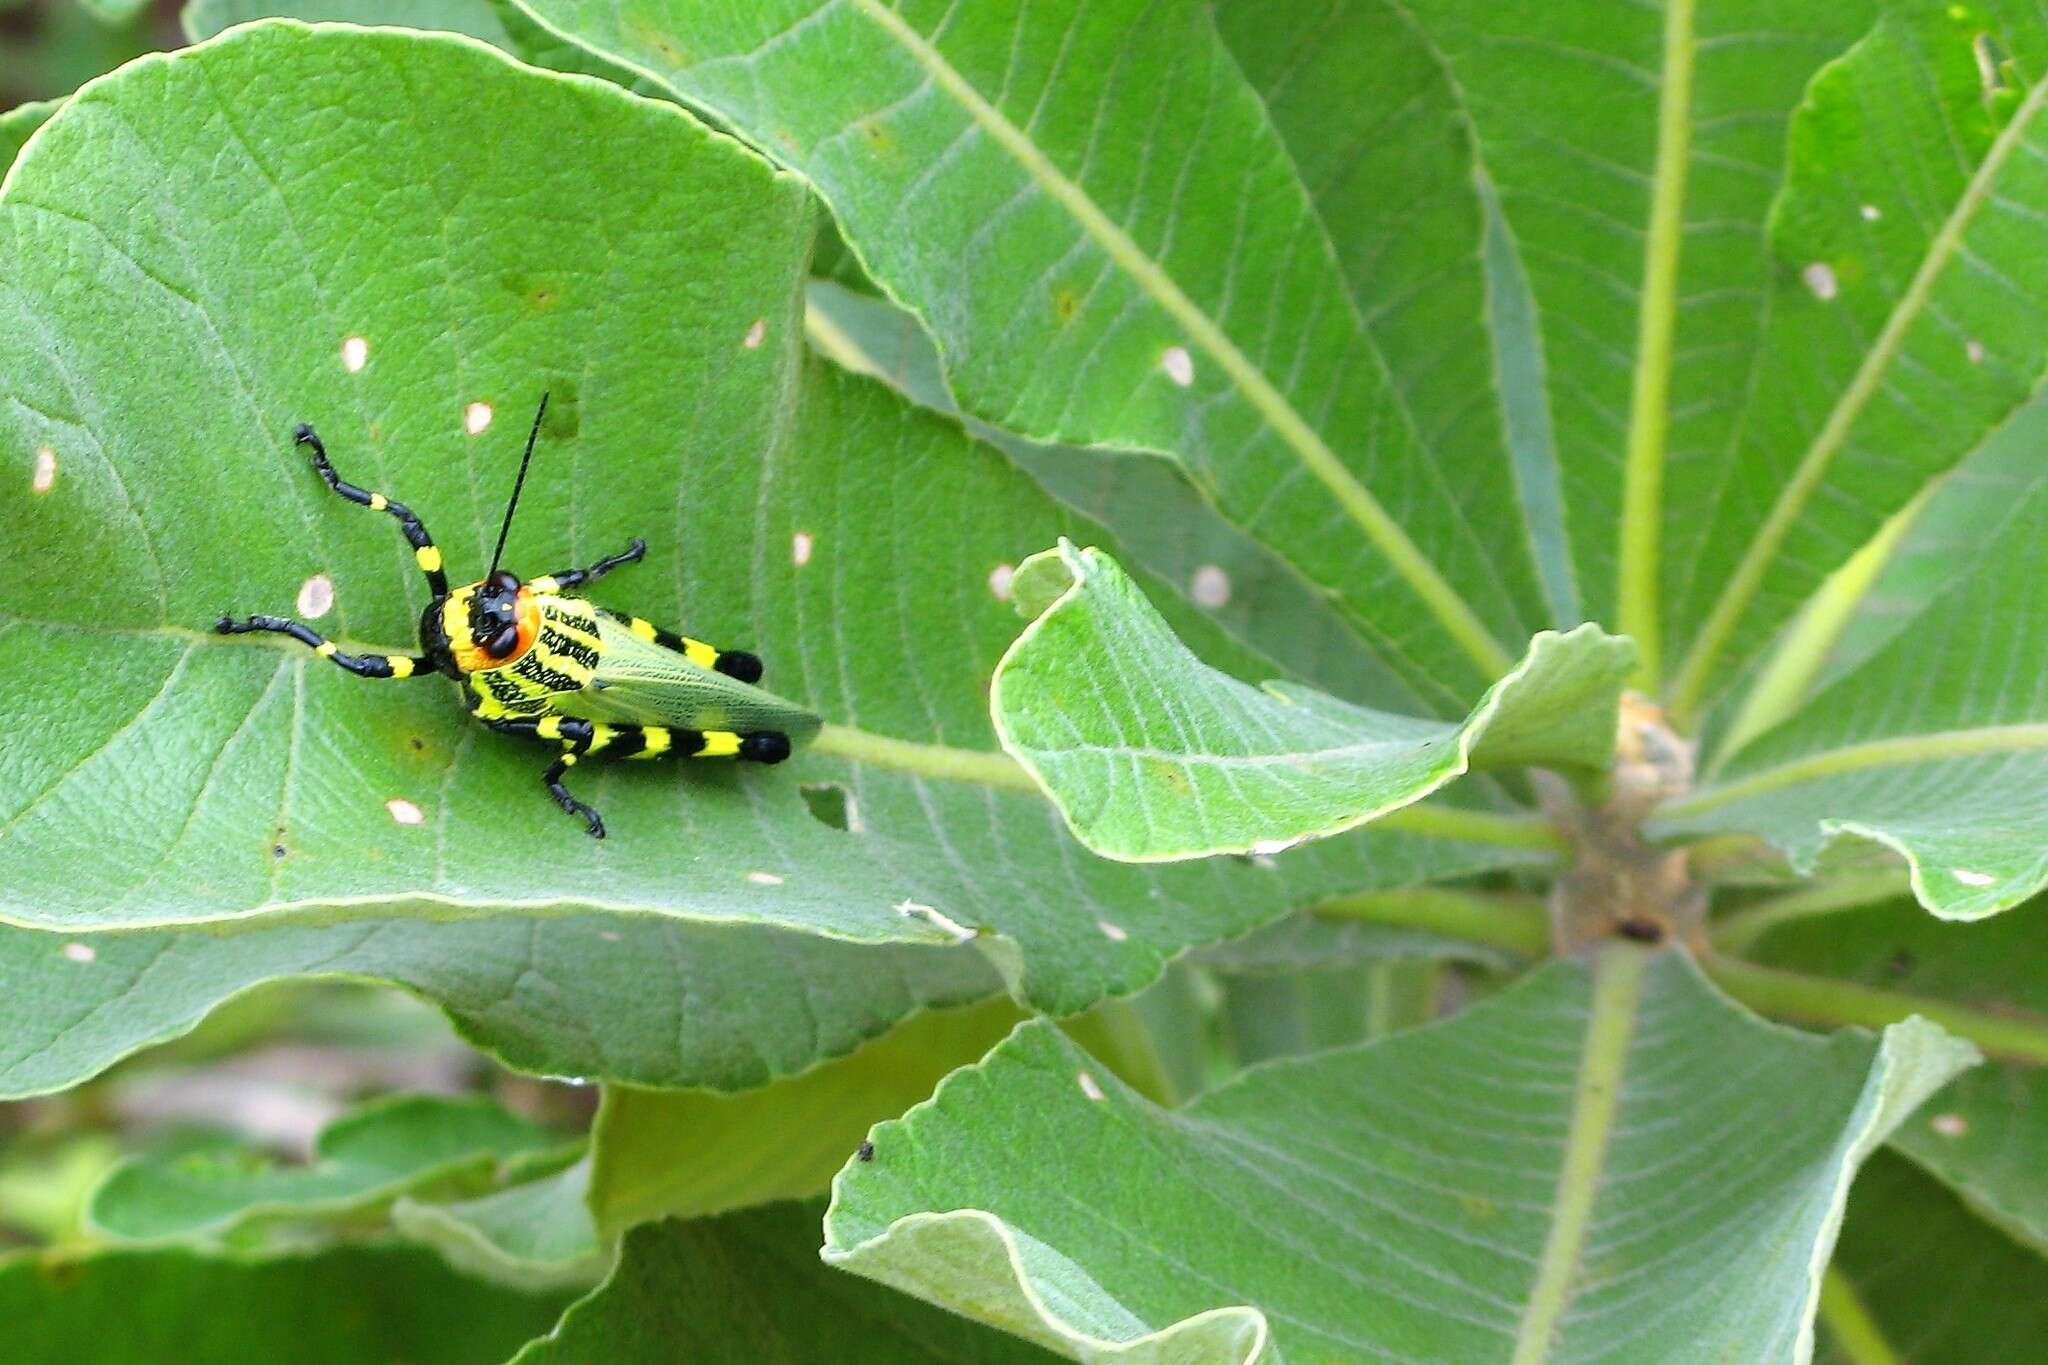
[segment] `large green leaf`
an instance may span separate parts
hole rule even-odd
[[[1386,1355],[1439,1360],[1680,1359],[1704,1342],[1745,1362],[1803,1359],[1819,1280],[1854,1169],[1917,1102],[1969,1061],[1970,1050],[1921,1022],[1824,1041],[1763,1024],[1714,994],[1682,956],[1615,945],[1590,963],[1560,960],[1450,1021],[1360,1047],[1264,1066],[1174,1112],[1141,1102],[1051,1029],[1027,1024],[984,1063],[950,1078],[930,1103],[875,1132],[873,1161],[848,1164],[827,1219],[826,1258],[1088,1360],[1248,1360]]]
[[[45,1004],[11,998],[26,1086],[60,1084],[182,1026],[228,993],[273,974],[329,970],[397,979],[448,1003],[492,1047],[549,1070],[671,1083],[755,1084],[851,1046],[909,1008],[988,993],[988,969],[958,955],[907,990],[902,962],[849,971],[846,944],[943,944],[981,928],[1032,1003],[1066,1012],[1145,983],[1173,951],[1241,931],[1330,892],[1449,874],[1496,860],[1483,849],[1365,836],[1285,860],[1158,875],[1083,859],[989,731],[985,683],[1015,624],[990,575],[1062,535],[1107,536],[1061,510],[998,454],[876,387],[803,362],[799,323],[810,223],[801,186],[670,106],[517,66],[465,39],[262,24],[102,80],[68,104],[11,174],[1,204],[0,352],[14,400],[0,413],[0,441],[51,476],[14,489],[0,651],[48,685],[0,696],[0,720],[35,739],[1,754],[0,912],[10,923],[0,954]],[[301,652],[206,633],[222,610],[284,610],[324,575],[334,607],[317,623],[345,641],[405,642],[424,590],[392,526],[327,495],[289,444],[294,421],[316,421],[343,472],[412,500],[460,574],[484,564],[526,405],[545,387],[555,398],[508,561],[531,569],[591,559],[647,533],[651,559],[605,584],[609,600],[764,654],[774,684],[835,722],[819,751],[779,770],[599,768],[577,778],[615,833],[594,844],[539,793],[539,752],[477,732],[437,682],[362,683]],[[815,978],[843,977],[815,1018],[802,998],[754,991],[729,1015],[619,984],[654,962],[724,993],[781,970]],[[562,129],[608,152],[561,165]]]
[[[1414,389],[1354,296],[1293,163],[1202,4],[1029,7],[798,0],[741,8],[692,0],[520,0],[546,24],[707,108],[818,185],[871,274],[931,326],[966,410],[1037,439],[1149,449],[1177,457],[1230,517],[1334,598],[1393,668],[1461,705],[1510,665],[1499,639],[1523,640],[1544,611],[1527,538],[1498,531],[1519,521],[1511,462],[1484,422],[1465,422],[1455,376]]]
[[[2044,283],[2038,264],[2038,217],[2047,207],[2048,29],[2031,3],[1990,0],[1966,6],[1903,6],[1814,80],[1791,130],[1786,175],[1769,223],[1778,266],[1739,437],[1725,466],[1674,485],[1691,491],[1674,504],[1699,531],[1687,554],[1671,558],[1672,608],[1676,638],[1694,642],[1676,690],[1685,709],[1711,695],[1821,581],[1931,480],[1964,461],[2026,401],[2048,364],[2048,330],[2039,322]]]
[[[1479,764],[1535,763],[1588,770],[1603,767],[1614,747],[1621,685],[1634,661],[1633,646],[1587,624],[1566,635],[1539,634],[1524,662],[1493,687],[1460,725],[1374,711],[1283,682],[1256,688],[1206,666],[1187,649],[1124,572],[1105,555],[1063,544],[1056,552],[1026,563],[1018,575],[1020,598],[1058,594],[1005,655],[995,674],[991,705],[1001,741],[1053,798],[1080,840],[1097,853],[1133,861],[1172,860],[1228,852],[1266,851],[1348,830],[1420,799]]]
[[[420,1095],[378,1101],[333,1122],[317,1136],[311,1162],[284,1166],[239,1145],[209,1146],[134,1158],[113,1170],[91,1197],[86,1216],[95,1230],[120,1240],[214,1239],[241,1224],[260,1218],[332,1218],[390,1199],[419,1185],[463,1177],[486,1179],[504,1160],[562,1144],[562,1136],[483,1100]]]
[[[696,1222],[673,1220],[643,1225],[626,1236],[616,1270],[601,1288],[572,1307],[552,1334],[517,1355],[517,1365],[643,1365],[680,1360],[758,1362],[762,1365],[806,1365],[825,1360],[852,1365],[1020,1365],[1052,1359],[1038,1348],[901,1296],[890,1294],[820,1264],[816,1252],[820,1205],[783,1204]]]
[[[0,1315],[8,1323],[7,1358],[16,1365],[160,1365],[167,1361],[289,1360],[305,1365],[360,1365],[369,1361],[404,1361],[424,1365],[464,1365],[500,1360],[553,1323],[566,1296],[522,1294],[466,1280],[416,1248],[349,1247],[311,1255],[264,1259],[209,1257],[178,1250],[24,1254],[0,1260]]]
[[[1685,833],[1731,830],[1761,833],[1787,852],[1801,870],[1817,866],[1829,842],[1844,836],[1873,841],[1905,855],[1919,901],[1942,917],[1974,918],[2013,906],[2048,883],[2048,677],[2040,669],[2040,641],[2048,638],[2048,613],[2033,585],[2048,566],[2048,489],[2035,488],[1967,572],[1952,580],[1919,622],[1817,694],[1774,729],[1742,749],[1707,788],[1668,807],[1659,828]]]
[[[1999,1365],[2035,1357],[2048,1334],[2048,1264],[1976,1219],[1936,1183],[1898,1157],[1881,1154],[1872,1158],[1854,1190],[1835,1256],[1834,1269],[1860,1309],[1831,1305],[1822,1312],[1830,1330],[1847,1319],[1866,1322],[1891,1354],[1875,1354],[1859,1336],[1854,1350],[1833,1330],[1824,1331],[1816,1359],[1831,1365],[1866,1365],[1895,1360],[1921,1365]]]

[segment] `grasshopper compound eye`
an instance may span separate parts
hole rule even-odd
[[[818,733],[818,716],[752,685],[762,674],[760,659],[745,651],[726,651],[569,595],[575,589],[645,555],[645,541],[588,566],[525,581],[498,565],[548,403],[542,396],[489,569],[483,580],[450,589],[439,552],[420,519],[402,504],[340,480],[311,426],[297,427],[294,441],[311,448],[314,470],[340,497],[396,517],[434,596],[420,620],[420,655],[348,655],[301,622],[274,617],[220,618],[219,633],[275,632],[289,635],[352,674],[374,678],[402,678],[438,672],[458,681],[469,712],[490,729],[560,746],[542,781],[561,809],[584,820],[588,834],[602,838],[605,826],[595,811],[572,796],[561,779],[580,758],[724,757],[776,764]]]

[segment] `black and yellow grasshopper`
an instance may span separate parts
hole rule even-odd
[[[587,568],[566,570],[524,582],[498,565],[546,409],[544,394],[529,436],[489,571],[481,580],[450,589],[439,551],[419,518],[403,504],[340,480],[312,427],[298,426],[294,443],[311,448],[313,467],[330,489],[349,501],[395,517],[432,589],[432,599],[419,620],[420,655],[347,654],[299,621],[263,615],[217,621],[218,633],[274,632],[288,635],[352,674],[367,678],[406,678],[439,673],[457,681],[469,712],[492,730],[558,744],[561,752],[543,774],[545,787],[565,812],[583,817],[593,838],[606,833],[597,812],[571,795],[561,779],[580,758],[656,758],[671,755],[778,763],[820,730],[819,717],[756,686],[763,666],[753,653],[721,650],[567,594],[646,553],[644,540]]]

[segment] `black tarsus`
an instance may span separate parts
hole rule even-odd
[[[533,454],[550,394],[544,391],[535,415],[512,493],[502,522],[500,536],[493,554],[487,579],[496,572],[523,487],[523,482]]]
[[[223,614],[214,625],[216,633],[226,635],[263,632],[284,634],[315,650],[326,644],[325,638],[311,628],[298,621],[266,615],[253,615],[240,623]],[[405,656],[359,655],[337,652],[326,656],[332,663],[357,676],[369,678],[390,678],[396,676],[390,659]],[[407,676],[434,676],[435,661],[426,656],[410,656],[414,671]]]
[[[644,539],[636,537],[626,551],[601,559],[587,568],[575,568],[558,571],[550,575],[561,589],[569,590],[598,579],[621,566],[638,561],[644,556],[647,547]]]

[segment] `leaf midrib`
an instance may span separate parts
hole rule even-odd
[[[1902,349],[1907,332],[1917,320],[1979,211],[1990,200],[1993,184],[2024,140],[2048,98],[2048,77],[2031,86],[2025,100],[1999,134],[1935,236],[1914,275],[1851,380],[1845,388],[1719,595],[1673,684],[1670,696],[1672,716],[1682,726],[1690,726],[1706,688],[1709,674],[1764,581],[1764,577],[1865,407],[1878,392],[1881,380]]]
[[[1580,1268],[1622,1091],[1622,1082],[1651,955],[1635,945],[1614,943],[1601,950],[1593,966],[1594,977],[1587,1029],[1551,1220],[1537,1272],[1516,1336],[1513,1365],[1540,1365],[1548,1359]]]
[[[1669,402],[1690,137],[1691,93],[1695,51],[1694,0],[1670,0],[1665,17],[1663,67],[1660,84],[1658,142],[1654,166],[1629,424],[1626,443],[1618,567],[1617,622],[1620,631],[1635,638],[1640,652],[1635,682],[1644,692],[1655,692],[1660,677],[1661,631],[1658,595],[1663,479],[1669,423]]]
[[[1147,253],[945,59],[927,39],[878,0],[846,0],[896,44],[1101,247],[1107,256],[1188,333],[1190,341],[1217,363],[1245,397],[1366,535],[1455,641],[1490,680],[1511,670],[1513,661],[1457,590],[1278,389]]]
[[[1747,798],[1790,786],[1861,770],[1957,758],[2048,749],[2048,722],[1976,727],[1887,738],[1825,750],[1764,769],[1741,779],[1706,789],[1661,808],[1662,816],[1684,819]]]

